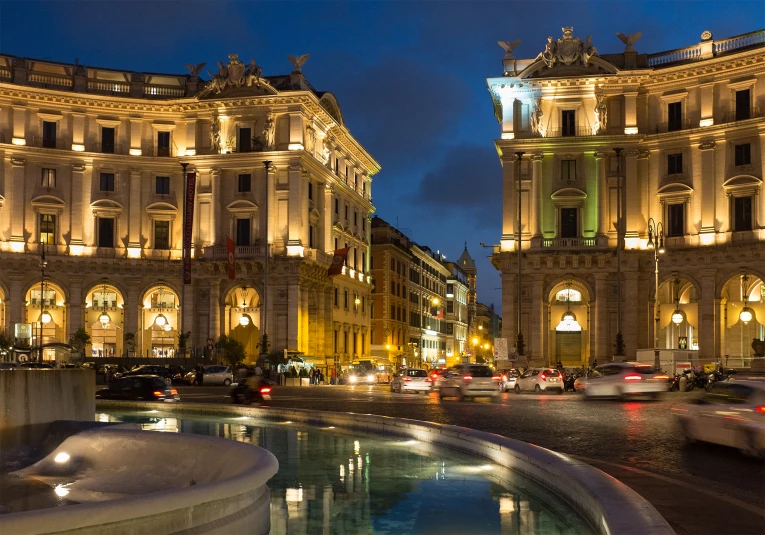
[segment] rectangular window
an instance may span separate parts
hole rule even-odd
[[[396,318],[396,307],[393,305],[391,305],[390,308],[390,316],[391,320],[395,320]]]
[[[251,191],[251,174],[238,174],[238,193],[246,193]]]
[[[670,237],[682,236],[685,234],[684,211],[685,204],[681,203],[676,204],[669,204],[667,207],[668,226],[667,224],[667,236]]]
[[[336,215],[339,215],[339,199],[335,199],[334,211]]]
[[[345,220],[348,221],[349,219],[349,207],[347,204],[345,207]]]
[[[366,271],[366,252],[362,252],[362,264],[361,269],[362,271]]]
[[[749,119],[751,117],[750,100],[750,89],[735,91],[735,120],[737,121]]]
[[[157,132],[157,157],[170,157],[170,132]]]
[[[100,173],[100,191],[105,192],[111,192],[115,191],[114,182],[115,177],[114,173]]]
[[[746,197],[734,197],[734,231],[747,231],[752,230],[752,199],[751,195]]]
[[[735,146],[735,165],[738,166],[743,165],[747,165],[751,164],[751,151],[750,144],[740,144]]]
[[[161,195],[168,195],[169,193],[170,177],[166,176],[156,176],[155,190],[156,194]]]
[[[334,305],[337,309],[339,306],[339,290],[338,288],[334,288]]]
[[[154,221],[154,249],[169,250],[170,248],[170,221]]]
[[[575,115],[576,115],[575,110],[562,110],[562,118],[561,116],[562,124],[562,129],[561,136],[575,136],[576,132]]]
[[[55,231],[56,216],[49,214],[40,214],[39,223],[39,243],[50,245],[55,244]]]
[[[310,181],[308,184],[308,198],[309,200],[313,200],[313,185]]]
[[[102,218],[98,217],[98,247],[103,247],[110,248],[114,247],[114,226],[115,220],[112,218]]]
[[[349,293],[347,289],[345,290],[344,291],[344,309],[346,309],[346,311],[349,307]]]
[[[115,128],[101,127],[101,153],[115,153]]]
[[[355,210],[353,216],[354,226],[357,226],[358,222],[357,215],[358,217],[358,213]]]
[[[668,131],[676,131],[682,129],[682,102],[676,102],[668,104]]]
[[[560,208],[560,238],[575,238],[579,236],[578,231],[578,208]]]
[[[338,351],[338,331],[336,330],[332,332],[334,333],[333,340],[334,353],[337,353]]]
[[[335,158],[334,166],[334,170],[335,174],[339,176],[339,159],[337,158]]]
[[[314,225],[309,225],[309,248],[313,249],[314,247],[315,249],[315,235],[316,229]]]
[[[55,122],[43,121],[42,130],[42,146],[45,148],[56,148],[56,131],[57,123]]]
[[[236,223],[236,246],[250,246],[250,234],[251,222],[249,218],[237,218]]]
[[[682,153],[678,153],[674,154],[669,154],[667,157],[667,173],[671,175],[672,174],[681,174],[683,171],[683,164]]]
[[[252,136],[250,128],[239,128],[238,135],[238,152],[252,152]]]
[[[41,177],[41,186],[47,188],[56,188],[56,169],[44,168],[43,167]]]
[[[348,353],[348,333],[349,332],[345,331],[343,333],[343,351],[344,353]]]
[[[561,179],[569,182],[572,180],[576,180],[576,160],[561,160]]]
[[[453,314],[454,312],[454,302],[452,301],[447,301],[447,308],[446,312],[449,314]]]

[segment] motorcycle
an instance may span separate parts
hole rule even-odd
[[[719,370],[715,370],[707,376],[707,382],[705,386],[705,391],[710,391],[715,382],[722,381],[727,381],[734,372],[735,374],[735,370],[731,370],[725,373]]]
[[[565,375],[564,382],[564,391],[574,391],[576,390],[574,385],[577,378],[582,376],[581,372],[576,374],[572,373],[569,373]]]
[[[256,402],[262,403],[271,400],[271,395],[272,389],[270,385],[266,384],[259,385],[256,389],[252,389],[244,383],[239,383],[232,387],[230,393],[230,397],[233,404],[249,405]]]

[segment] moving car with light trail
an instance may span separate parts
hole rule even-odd
[[[496,400],[499,395],[498,383],[499,379],[488,366],[473,364],[463,364],[454,367],[451,372],[441,379],[439,391],[439,397],[442,401],[445,397],[455,397],[460,401],[471,398],[480,397],[488,397]]]
[[[622,399],[638,396],[644,396],[655,399],[668,390],[669,384],[669,379],[668,375],[654,369],[651,365],[632,362],[619,363],[615,362],[595,367],[595,373],[587,378],[580,378],[576,385],[577,392],[581,392],[586,398],[605,397],[616,397]]]
[[[433,383],[426,370],[422,369],[404,369],[392,379],[390,386],[390,391],[402,393],[407,391],[412,392],[429,392],[432,388]]]
[[[564,390],[564,383],[562,374],[558,370],[548,368],[544,369],[532,368],[525,371],[516,381],[514,387],[514,391],[519,394],[523,391],[532,391],[539,393],[550,391],[558,394],[562,394]]]

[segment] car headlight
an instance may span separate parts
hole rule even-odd
[[[371,375],[368,375],[367,379],[369,382],[373,382],[375,378],[374,379],[374,375],[370,374]]]
[[[356,383],[357,381],[357,377],[355,376],[350,376],[349,381],[351,383]]]

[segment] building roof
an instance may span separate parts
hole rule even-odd
[[[471,269],[476,267],[475,262],[469,253],[467,248],[467,244],[465,242],[465,248],[458,260],[458,263],[461,269]]]

